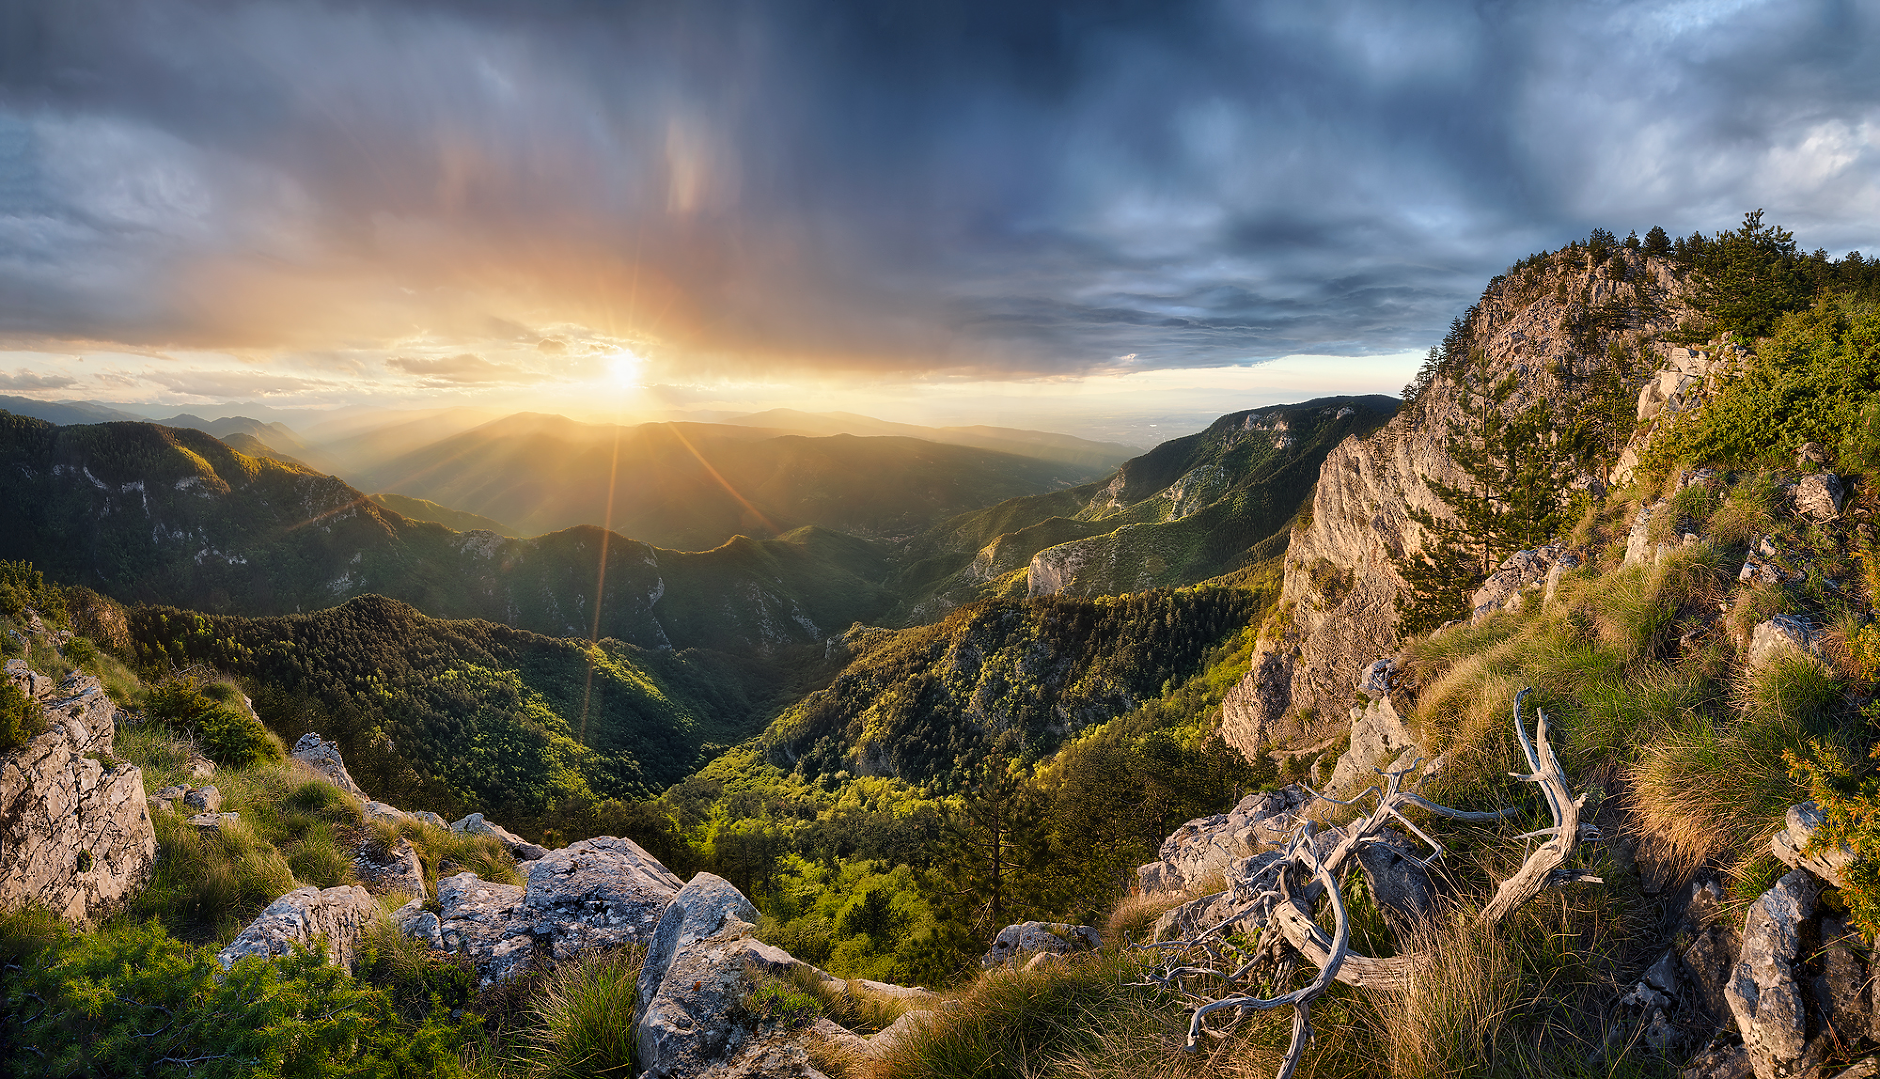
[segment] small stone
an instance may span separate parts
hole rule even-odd
[[[1827,462],[1827,452],[1820,444],[1813,442],[1805,442],[1798,448],[1796,464],[1801,465],[1806,463],[1823,464]]]
[[[1820,520],[1832,520],[1840,515],[1845,499],[1845,489],[1839,477],[1832,473],[1820,472],[1803,477],[1795,489],[1794,501],[1796,512]]]
[[[1748,666],[1752,669],[1761,668],[1779,656],[1785,654],[1806,655],[1816,649],[1816,636],[1810,624],[1790,615],[1779,614],[1753,627],[1747,655]]]
[[[215,813],[219,811],[223,800],[218,788],[212,785],[204,787],[191,789],[182,799],[184,804],[200,813]]]

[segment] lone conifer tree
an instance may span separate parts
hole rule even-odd
[[[1397,563],[1411,591],[1400,605],[1400,629],[1407,633],[1423,632],[1466,612],[1468,596],[1510,553],[1546,542],[1561,526],[1564,449],[1548,404],[1542,400],[1508,416],[1503,409],[1517,385],[1513,374],[1491,382],[1485,355],[1475,350],[1457,381],[1462,393],[1463,418],[1450,420],[1448,452],[1470,482],[1456,486],[1426,476],[1426,483],[1450,510],[1447,519],[1416,508],[1410,513],[1431,538],[1422,551]]]

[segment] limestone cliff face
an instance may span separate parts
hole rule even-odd
[[[72,922],[83,922],[121,902],[149,877],[157,846],[139,768],[112,760],[116,710],[93,677],[76,676],[56,685],[15,659],[6,666],[6,677],[44,707],[50,728],[17,750],[0,755],[0,909],[38,901]]]
[[[1429,486],[1430,478],[1464,488],[1470,481],[1449,453],[1449,422],[1464,419],[1466,371],[1442,372],[1416,401],[1376,433],[1345,439],[1323,463],[1308,514],[1301,514],[1290,539],[1279,611],[1264,629],[1248,674],[1228,695],[1223,712],[1223,735],[1249,756],[1271,744],[1307,744],[1335,733],[1345,725],[1359,671],[1399,647],[1398,600],[1405,583],[1394,562],[1424,548],[1427,538],[1412,509],[1448,518],[1446,506]],[[1513,379],[1513,390],[1497,407],[1508,416],[1546,400],[1557,420],[1568,420],[1589,403],[1584,387],[1611,364],[1606,348],[1616,341],[1643,358],[1635,384],[1668,353],[1657,339],[1690,315],[1686,284],[1675,276],[1670,262],[1623,250],[1612,257],[1624,270],[1594,265],[1581,255],[1558,254],[1547,263],[1498,278],[1488,287],[1468,324],[1468,347],[1486,357],[1486,382]],[[1606,476],[1582,475],[1573,480],[1579,486],[1602,483]]]

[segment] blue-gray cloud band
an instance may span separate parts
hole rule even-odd
[[[1721,229],[1754,206],[1836,253],[1880,238],[1880,34],[1873,5],[1854,3],[1017,3],[745,2],[287,3],[25,0],[0,7],[0,333],[140,342],[267,346],[295,305],[235,311],[210,280],[310,281],[307,305],[367,309],[389,326],[401,301],[472,306],[500,267],[508,293],[539,272],[546,292],[656,338],[667,334],[724,370],[765,369],[828,358],[860,368],[1035,373],[1136,365],[1221,364],[1303,351],[1352,352],[1425,347],[1492,274],[1522,254],[1603,228]]]

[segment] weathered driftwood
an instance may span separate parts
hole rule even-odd
[[[1150,946],[1169,949],[1181,957],[1206,952],[1207,962],[1179,962],[1149,976],[1147,982],[1177,991],[1194,1002],[1187,1047],[1197,1048],[1201,1034],[1221,1032],[1206,1025],[1208,1017],[1223,1013],[1231,1022],[1253,1011],[1290,1006],[1294,1009],[1292,1041],[1277,1078],[1290,1079],[1310,1037],[1310,1005],[1334,980],[1354,986],[1404,989],[1428,958],[1420,952],[1378,959],[1350,952],[1347,912],[1339,887],[1353,855],[1366,844],[1387,842],[1384,831],[1393,820],[1427,843],[1433,852],[1421,861],[1428,867],[1445,853],[1441,844],[1402,813],[1410,805],[1454,821],[1491,822],[1514,816],[1518,811],[1468,812],[1445,807],[1401,789],[1403,778],[1422,764],[1420,760],[1406,768],[1379,772],[1385,783],[1365,791],[1344,806],[1375,794],[1376,807],[1346,827],[1338,844],[1323,854],[1313,824],[1301,825],[1285,853],[1251,879],[1234,882],[1239,904],[1231,916],[1191,939]],[[1554,825],[1520,838],[1547,837],[1515,874],[1503,881],[1478,917],[1491,925],[1551,887],[1573,882],[1599,882],[1599,877],[1565,867],[1582,838],[1596,837],[1596,829],[1579,821],[1585,795],[1574,795],[1550,743],[1548,719],[1538,708],[1536,734],[1531,741],[1520,716],[1530,689],[1520,692],[1513,709],[1515,733],[1531,771],[1516,778],[1539,785]],[[1244,989],[1285,983],[1301,960],[1319,971],[1311,983],[1290,992],[1264,996]],[[1222,935],[1236,924],[1260,929],[1259,941],[1250,951]],[[1321,894],[1329,901],[1334,925],[1329,935],[1317,922],[1313,911]]]

